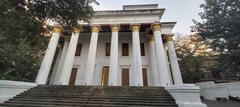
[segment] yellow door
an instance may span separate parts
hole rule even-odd
[[[103,86],[107,86],[108,84],[109,68],[108,66],[104,66],[103,69],[102,74],[101,85]]]

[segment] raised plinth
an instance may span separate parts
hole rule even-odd
[[[174,98],[179,107],[207,107],[205,103],[204,105],[201,101],[200,96],[200,89],[199,87],[194,85],[195,84],[181,84],[183,85],[178,85],[166,86],[165,88]]]
[[[38,85],[34,83],[24,82],[13,81],[5,80],[0,80],[0,103],[2,103],[7,100],[17,95],[18,94],[31,88],[36,86]]]

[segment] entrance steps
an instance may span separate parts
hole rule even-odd
[[[109,86],[105,87],[97,86],[73,86],[51,85],[40,85],[30,89],[1,104],[0,103],[0,107],[127,107],[131,106],[138,107],[177,107],[176,103],[172,96],[162,87],[137,87]]]

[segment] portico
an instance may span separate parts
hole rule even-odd
[[[154,5],[149,9],[142,9],[125,6],[124,10],[114,11],[98,11],[90,24],[80,21],[78,27],[74,27],[66,30],[64,26],[54,26],[52,36],[49,42],[49,45],[45,55],[36,80],[36,83],[41,84],[46,84],[53,61],[59,38],[63,41],[63,45],[59,48],[60,52],[55,63],[53,72],[49,83],[57,85],[69,85],[69,83],[73,83],[76,85],[97,85],[120,86],[124,85],[135,86],[169,86],[175,84],[182,84],[182,79],[178,64],[177,58],[172,40],[172,35],[171,30],[176,23],[174,22],[161,22],[156,20],[161,19],[164,9],[159,9]],[[120,14],[122,18],[119,18]],[[166,47],[163,47],[165,43]]]
[[[71,76],[72,68],[77,65],[78,59],[87,62],[79,67],[77,71],[78,74],[82,74],[81,83],[79,81],[79,85],[101,85],[100,81],[101,81],[101,66],[109,66],[107,81],[107,85],[112,86],[121,86],[121,79],[123,79],[121,72],[124,67],[128,68],[129,82],[131,86],[143,86],[143,68],[145,68],[147,73],[144,75],[148,77],[146,81],[149,86],[166,86],[174,84],[170,83],[171,79],[176,83],[182,79],[180,74],[180,70],[176,71],[175,69],[180,69],[178,68],[172,68],[172,74],[169,74],[167,66],[167,60],[165,56],[169,56],[171,68],[173,63],[177,64],[177,57],[172,55],[171,57],[168,52],[164,52],[165,50],[162,42],[167,40],[166,44],[168,43],[167,47],[170,52],[175,55],[172,39],[168,39],[173,36],[169,34],[161,34],[161,25],[165,26],[168,24],[176,24],[174,23],[151,23],[147,24],[129,24],[128,26],[126,24],[122,25],[114,25],[83,26],[81,28],[86,29],[87,27],[91,28],[91,33],[85,33],[83,29],[80,33],[80,27],[72,30],[72,34],[70,37],[61,35],[61,38],[64,39],[64,44],[61,50],[61,55],[58,55],[59,59],[55,64],[57,67],[56,74],[55,72],[51,83],[59,85],[68,85]],[[87,54],[85,59],[75,55],[77,48],[78,44],[85,45],[80,41],[89,39],[89,45]],[[120,47],[122,42],[125,42],[131,44],[131,52],[129,49],[129,56],[123,56],[121,52],[123,47]],[[97,55],[101,53],[105,54],[106,50],[104,45],[107,43],[110,43],[110,56],[102,55]],[[45,84],[47,80],[45,78],[42,83],[35,81],[40,84]],[[53,35],[60,34],[60,32],[56,32],[54,29]],[[76,73],[76,83],[78,83],[78,76]],[[126,29],[127,26],[129,30],[120,30],[121,28]],[[54,42],[55,39],[51,39],[49,43]],[[58,31],[62,30],[59,28],[53,28]],[[99,40],[98,38],[103,36],[107,36]],[[105,30],[100,31],[101,27],[105,28]],[[53,52],[50,54],[55,54],[55,51],[47,50]],[[141,51],[144,51],[145,55],[143,56]],[[38,75],[43,75],[41,71]],[[86,70],[83,73],[83,67]],[[97,84],[97,78],[100,79]],[[107,30],[106,28],[106,26],[110,27]],[[105,32],[108,30],[112,31],[110,32]],[[48,64],[49,68],[52,64]],[[95,77],[98,73],[99,77]],[[141,44],[146,45],[141,47]],[[174,78],[169,78],[167,78],[173,76]],[[180,79],[180,80],[174,80],[175,79]],[[97,71],[98,68],[100,71]],[[103,39],[107,41],[101,40]],[[125,65],[122,63],[126,63]]]

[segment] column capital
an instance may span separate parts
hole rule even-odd
[[[58,27],[53,27],[53,32],[57,33],[61,33],[62,29],[61,27],[57,26]]]
[[[161,29],[160,23],[153,23],[151,26],[152,30],[155,31],[160,31]]]
[[[91,31],[93,32],[97,32],[97,34],[100,30],[100,26],[98,25],[93,25],[95,26],[91,26]]]
[[[166,35],[166,41],[173,41],[173,36],[175,35],[171,34],[167,34],[169,35]]]
[[[134,32],[139,32],[140,28],[140,24],[132,24],[131,26],[131,30]]]
[[[118,32],[120,29],[120,25],[111,25],[111,31],[114,32]]]
[[[73,32],[79,33],[81,30],[82,29],[78,26],[74,27],[73,28]]]

